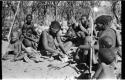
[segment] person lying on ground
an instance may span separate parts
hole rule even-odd
[[[61,28],[61,27],[58,21],[55,21],[51,22],[51,24],[49,30],[44,30],[41,35],[41,41],[42,43],[39,49],[44,56],[44,54],[49,56],[51,56],[49,57],[60,55],[58,56],[64,57],[64,54],[67,54],[67,50],[71,44],[71,42],[69,43],[63,44],[60,38],[59,32]]]
[[[37,48],[37,44],[38,40],[37,32],[35,30],[34,23],[33,25],[32,19],[32,15],[30,14],[29,13],[26,17],[26,21],[23,26],[22,30],[22,34],[24,38],[23,37],[22,43],[23,43],[25,47],[31,47],[35,49]]]

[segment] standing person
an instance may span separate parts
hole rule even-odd
[[[33,25],[32,19],[32,15],[30,14],[29,13],[26,17],[26,21],[23,26],[22,30],[22,34],[24,38],[23,41],[22,41],[25,47],[31,47],[35,49],[36,49],[38,40],[37,37],[37,32],[35,30],[34,23]]]
[[[44,54],[45,52],[45,55],[50,56],[50,57],[59,55],[59,56],[63,58],[65,53],[66,55],[68,50],[65,49],[67,49],[69,44],[67,44],[65,45],[64,43],[64,46],[60,38],[59,32],[61,28],[61,26],[58,21],[54,21],[52,22],[51,23],[49,30],[44,30],[42,33],[40,38],[41,38],[40,42],[42,42],[41,45],[39,43],[39,49],[44,56]]]
[[[99,55],[104,54],[105,54],[105,58],[104,59],[105,61],[108,60],[112,59],[112,56],[115,55],[116,58],[116,56],[115,51],[113,50],[115,50],[116,46],[116,39],[117,41],[116,37],[117,39],[116,33],[111,27],[112,21],[112,17],[108,15],[104,15],[100,16],[95,20],[96,28],[99,32],[98,34],[99,40],[98,41],[98,45],[95,45],[91,47],[97,50],[99,50]],[[89,45],[82,45],[78,48],[85,49],[90,49],[91,46]],[[100,73],[98,69],[103,68],[107,68],[103,66],[105,65],[100,64],[98,65],[103,65],[99,68],[98,68],[95,74],[95,75],[99,73]],[[105,74],[106,72],[105,70],[102,74],[102,76],[109,75],[111,73],[112,75],[112,72],[108,71],[110,72],[108,72],[109,74]],[[113,57],[113,59],[109,64],[113,62],[113,64],[115,59]],[[105,52],[107,50],[107,53],[100,53],[101,50],[104,50],[101,52]],[[114,52],[111,52],[113,55],[108,55],[110,54],[110,50],[111,51],[114,51]],[[105,47],[106,49],[106,50],[104,49]],[[100,76],[99,74],[98,77]]]

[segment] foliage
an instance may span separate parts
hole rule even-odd
[[[67,20],[69,20],[73,17],[77,19],[75,20],[79,20],[79,18],[80,18],[82,14],[88,14],[92,13],[91,10],[92,8],[96,6],[101,7],[100,3],[102,2],[100,1],[21,1],[19,9],[19,13],[17,14],[15,22],[13,27],[15,28],[18,27],[16,28],[21,28],[24,22],[25,22],[25,18],[27,14],[32,14],[33,16],[33,22],[38,24],[42,26],[43,25],[47,25],[47,26],[49,25],[51,21],[55,20],[60,21],[64,18]],[[12,24],[12,21],[14,17],[15,13],[17,9],[17,7],[18,1],[3,1],[2,10],[2,28],[4,33],[4,30],[8,30]],[[95,16],[99,14],[99,13],[94,13]],[[112,5],[113,3],[113,1],[109,1],[111,2]],[[102,12],[100,12],[100,14],[104,12],[103,10]],[[104,11],[107,12],[112,12],[110,11]],[[117,8],[116,10],[118,10]]]

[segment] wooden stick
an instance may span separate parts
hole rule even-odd
[[[8,36],[8,41],[10,44],[10,39],[11,31],[12,31],[15,20],[17,14],[19,9],[20,1],[18,3],[16,12],[11,26],[10,29]]]
[[[89,70],[90,71],[90,76],[92,78],[91,72],[92,73],[93,48],[90,49],[90,69]],[[91,23],[92,25],[91,25],[91,30],[92,32],[91,32],[91,46],[92,46],[92,41],[93,41],[93,27],[95,27],[93,26],[93,20],[91,15],[91,21],[92,23]],[[92,10],[92,9],[91,9]],[[93,11],[92,12],[93,12]]]
[[[10,29],[8,36],[8,46],[7,47],[9,47],[10,43],[10,38],[9,40],[13,26],[15,19],[16,16],[19,9],[20,1],[19,1],[16,12],[14,17],[13,22]],[[6,52],[5,53],[7,52],[9,48],[7,48]]]

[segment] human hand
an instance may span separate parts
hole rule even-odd
[[[76,52],[77,54],[80,50],[80,45],[78,48],[77,46]]]
[[[75,60],[79,60],[79,56],[77,54],[75,57]]]
[[[54,51],[56,52],[52,53],[52,56],[56,56],[60,54],[60,52],[58,51]]]
[[[88,29],[87,30],[87,34],[90,35],[92,34],[90,33],[92,33],[90,28]]]
[[[75,26],[81,25],[77,22],[75,22]]]
[[[71,47],[70,49],[71,51],[76,52],[76,50],[79,48],[77,47]]]

